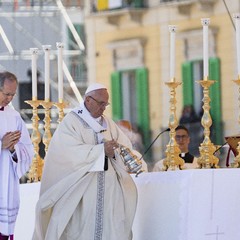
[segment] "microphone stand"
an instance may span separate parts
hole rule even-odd
[[[171,131],[170,130],[170,128],[168,128],[158,134],[157,136],[145,151],[142,155],[140,159],[140,160],[143,159],[143,158],[147,152],[148,152],[152,145],[153,145],[160,135],[161,135],[165,132]]]
[[[214,151],[213,155],[215,155],[216,151],[217,152],[229,142],[226,142]]]

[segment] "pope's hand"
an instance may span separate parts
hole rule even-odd
[[[110,141],[106,141],[104,142],[104,146],[105,154],[106,156],[111,158],[114,157],[115,153],[114,152],[117,147],[118,149],[118,143],[116,141],[112,140]]]

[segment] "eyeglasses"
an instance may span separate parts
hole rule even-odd
[[[0,89],[0,93],[1,91],[2,93],[5,97],[12,97],[12,99],[15,95],[16,97],[16,93],[11,94],[13,93],[6,93],[1,90]]]
[[[185,140],[189,138],[189,136],[187,135],[176,135],[175,138],[177,140],[182,140],[180,139]]]
[[[110,105],[110,103],[101,102],[97,100],[91,96],[88,96],[95,101],[100,107],[106,107]]]

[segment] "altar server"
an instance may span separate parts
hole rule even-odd
[[[179,125],[176,129],[176,132],[175,139],[178,145],[181,152],[179,156],[183,159],[185,163],[183,167],[183,169],[194,169],[198,167],[197,158],[192,155],[189,151],[188,146],[189,148],[190,138],[188,129],[184,126],[183,125]],[[153,171],[159,171],[163,170],[163,163],[164,159],[163,159],[159,161],[154,165]]]
[[[27,128],[19,113],[11,107],[9,105],[16,93],[18,84],[16,76],[9,72],[1,72],[0,75],[0,240],[5,240],[9,239],[13,239],[14,229],[19,207],[19,179],[28,171],[34,154],[33,147]]]

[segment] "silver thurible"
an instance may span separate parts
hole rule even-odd
[[[127,168],[129,173],[136,173],[136,177],[141,173],[143,172],[142,167],[142,162],[136,155],[132,153],[130,149],[122,145],[119,145],[120,153],[123,159],[123,161]]]

